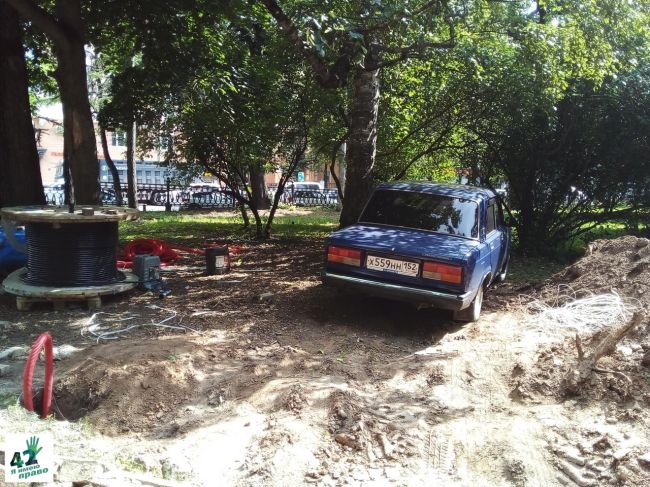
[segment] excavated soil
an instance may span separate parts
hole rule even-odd
[[[623,296],[638,300],[644,305],[650,304],[650,239],[627,236],[611,240],[598,240],[589,244],[586,256],[582,258],[562,272],[553,277],[542,289],[540,295],[547,298],[557,294],[557,285],[569,285],[579,297],[590,293],[597,294],[612,292],[616,292]]]
[[[577,362],[573,333],[562,329],[544,330],[525,304],[533,299],[556,302],[558,285],[569,284],[577,296],[612,291],[644,303],[647,296],[639,292],[649,281],[650,247],[647,240],[630,238],[594,242],[590,254],[523,297],[510,285],[489,291],[481,321],[463,326],[452,321],[449,313],[338,292],[321,286],[318,275],[322,258],[321,241],[280,241],[246,246],[230,275],[203,277],[199,260],[186,259],[184,265],[164,272],[173,294],[165,301],[143,292],[110,303],[92,321],[96,333],[137,324],[162,323],[187,330],[142,326],[112,341],[95,339],[88,328],[92,313],[85,311],[10,313],[8,300],[0,301],[11,324],[4,332],[11,346],[47,327],[54,328],[55,342],[71,344],[82,350],[56,363],[56,414],[71,420],[81,418],[91,427],[84,444],[125,467],[136,467],[154,476],[180,480],[185,485],[234,485],[247,486],[326,485],[561,486],[650,485],[650,376],[642,361],[648,342],[645,322],[598,363],[600,368],[625,374],[594,373],[579,395],[568,396],[562,388],[562,375]],[[94,480],[90,473],[83,478],[60,474],[59,481]],[[3,379],[6,386],[19,383],[18,374]],[[6,420],[7,431],[17,427]],[[585,336],[585,349],[593,345]]]

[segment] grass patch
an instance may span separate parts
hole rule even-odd
[[[634,232],[622,222],[614,221],[610,221],[600,224],[579,236],[575,238],[567,244],[566,250],[566,254],[568,258],[573,260],[584,255],[588,244],[594,240],[605,239],[613,239],[629,235],[644,236],[648,237],[648,226],[640,224],[638,231]]]
[[[557,254],[556,259],[537,257],[529,257],[513,255],[510,266],[508,280],[516,284],[531,282],[539,282],[547,279],[584,255],[588,244],[594,240],[605,239],[614,239],[628,235],[648,236],[648,226],[641,224],[637,232],[633,232],[623,223],[616,220],[602,223],[570,241]]]
[[[141,459],[137,458],[125,457],[118,457],[117,462],[123,469],[129,472],[140,473],[146,473],[147,471],[146,466]]]
[[[0,409],[6,409],[11,406],[16,404],[18,399],[18,395],[14,393],[6,392],[0,392]]]
[[[239,240],[251,238],[251,229],[243,229],[243,221],[240,215],[230,212],[225,213],[209,212],[142,212],[139,220],[120,223],[120,238],[124,241],[140,238],[151,238],[169,240],[179,243],[190,244],[199,244],[207,240]],[[325,237],[338,227],[339,213],[333,210],[323,209],[306,210],[302,209],[295,210],[284,210],[274,218],[272,236],[281,238],[302,237]]]

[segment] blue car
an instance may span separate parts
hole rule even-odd
[[[491,284],[505,280],[510,256],[510,230],[504,223],[502,209],[496,194],[490,190],[469,186],[427,183],[398,182],[382,184],[376,188],[362,213],[358,223],[335,232],[326,241],[326,256],[322,279],[325,284],[356,289],[373,295],[454,311],[454,320],[468,322],[479,320],[484,292]]]

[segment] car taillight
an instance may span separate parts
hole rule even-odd
[[[422,277],[424,278],[431,279],[454,284],[462,284],[462,268],[458,266],[444,264],[431,262],[425,262],[423,266]]]
[[[327,252],[327,261],[329,262],[338,263],[355,266],[361,266],[361,251],[353,249],[333,246],[329,246]]]

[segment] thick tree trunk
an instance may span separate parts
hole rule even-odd
[[[252,202],[256,209],[259,210],[268,209],[270,205],[266,189],[266,186],[264,177],[265,175],[262,167],[252,166],[250,168],[250,178],[252,198]]]
[[[348,139],[347,152],[348,163],[344,192],[343,209],[340,219],[341,228],[356,223],[373,187],[373,170],[376,152],[377,125],[380,89],[379,84],[379,69],[371,70],[358,69],[355,77],[353,97],[350,116],[350,134]],[[366,61],[368,65],[376,64],[369,52]]]
[[[136,127],[134,122],[131,127],[127,130],[126,137],[126,145],[127,149],[126,153],[127,163],[127,194],[128,206],[131,208],[137,208],[138,201],[137,200],[137,179],[135,155],[135,149]]]
[[[85,55],[85,33],[80,0],[56,0],[54,16],[35,2],[22,0],[5,0],[36,27],[42,30],[52,40],[57,60],[57,68],[55,75],[59,87],[64,119],[64,157],[70,169],[76,203],[85,204],[98,204],[100,200],[99,173],[94,127],[88,97]]]
[[[100,126],[100,137],[105,161],[111,172],[113,183],[113,187],[116,195],[117,205],[122,207],[123,203],[123,200],[121,183],[119,173],[111,156],[110,155],[106,132],[104,127]]]
[[[76,204],[100,204],[99,169],[95,135],[88,95],[86,69],[84,28],[81,16],[80,0],[57,0],[56,5],[56,12],[60,24],[64,24],[65,41],[55,40],[54,47],[58,64],[56,75],[63,107],[64,129],[64,156],[68,159]]]
[[[8,5],[0,0],[0,207],[4,206],[45,203],[38,156],[31,117],[28,92],[28,82],[18,14]]]

